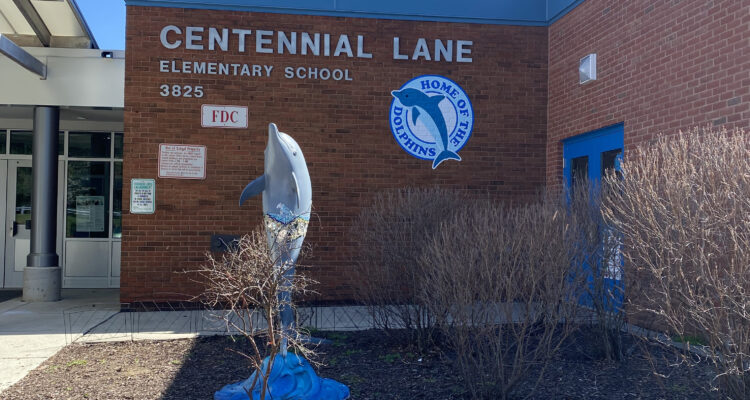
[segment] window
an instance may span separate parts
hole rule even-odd
[[[113,211],[113,229],[113,238],[120,238],[122,235],[122,188],[123,184],[122,169],[122,162],[117,160],[114,164]]]
[[[32,200],[31,196],[32,190],[32,167],[18,167],[16,178],[15,221],[18,224],[23,224],[31,219],[31,210]]]
[[[616,165],[618,156],[622,153],[622,149],[616,149],[607,151],[601,153],[602,160],[601,161],[601,175],[603,179],[609,171],[614,171],[619,176],[620,172],[616,170]]]
[[[571,185],[574,189],[579,184],[586,181],[588,178],[588,156],[582,156],[571,159],[571,175],[572,183]]]
[[[122,158],[124,141],[122,132],[93,132],[72,131],[59,133],[59,155],[67,155],[66,184],[65,196],[65,238],[122,238],[122,197],[123,175]],[[33,132],[29,130],[0,130],[0,154],[32,155]],[[24,203],[25,199],[17,199],[19,204]],[[30,171],[28,179],[30,185]]]
[[[114,157],[117,158],[122,159],[123,157],[123,133],[117,133],[113,134],[115,135],[114,148]]]
[[[109,158],[111,154],[110,140],[110,133],[88,132],[69,132],[68,137],[68,156],[72,158]]]
[[[66,212],[66,237],[81,238],[109,238],[110,162],[107,161],[68,161]]]
[[[10,131],[10,154],[25,155],[32,155],[33,134],[32,131]],[[64,132],[59,132],[58,137],[58,155],[64,155]],[[3,149],[5,142],[3,139]]]
[[[32,131],[10,131],[10,154],[32,154]]]

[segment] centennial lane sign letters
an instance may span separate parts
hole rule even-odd
[[[236,58],[229,62],[223,60],[201,58],[208,53],[216,56],[230,51],[248,55],[248,60],[252,60],[255,55],[273,54],[312,57],[319,57],[323,60],[333,58],[346,58],[367,61],[377,56],[366,46],[369,42],[365,35],[277,31],[264,29],[250,29],[246,27],[220,28],[214,27],[165,25],[159,33],[161,46],[168,51],[158,61],[158,72],[168,74],[186,74],[231,76],[248,79],[263,79],[278,74],[287,79],[348,82],[355,80],[355,71],[345,68],[330,68],[324,65],[276,65],[245,62]],[[392,53],[385,55],[395,60],[420,62],[473,63],[472,49],[473,41],[467,40],[418,38],[412,46],[406,46],[399,36],[392,36]],[[160,95],[166,97],[204,97],[204,86],[160,84]],[[179,51],[179,55],[168,57],[170,50]],[[185,59],[191,54],[195,54],[196,59]]]

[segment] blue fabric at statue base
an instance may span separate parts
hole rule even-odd
[[[304,359],[293,353],[287,353],[284,357],[280,354],[276,355],[269,378],[269,391],[265,398],[269,400],[344,400],[349,398],[350,392],[348,387],[334,380],[318,377],[309,363]],[[246,380],[225,386],[214,394],[214,400],[259,400],[262,384],[259,380],[252,391],[252,399],[247,395],[255,377],[256,372]],[[262,365],[262,370],[266,370],[269,359],[267,356]]]

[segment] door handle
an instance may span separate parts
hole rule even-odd
[[[18,223],[15,221],[14,220],[11,228],[12,234],[14,237],[18,232]]]

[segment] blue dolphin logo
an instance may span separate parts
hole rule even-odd
[[[448,135],[446,123],[442,113],[439,107],[439,103],[446,98],[442,95],[429,96],[421,91],[411,88],[407,88],[401,90],[391,91],[392,95],[397,99],[406,107],[411,107],[412,122],[416,124],[418,118],[422,121],[435,140],[439,151],[433,162],[432,168],[435,169],[439,164],[447,159],[452,159],[461,161],[461,157],[455,152],[448,150]]]

